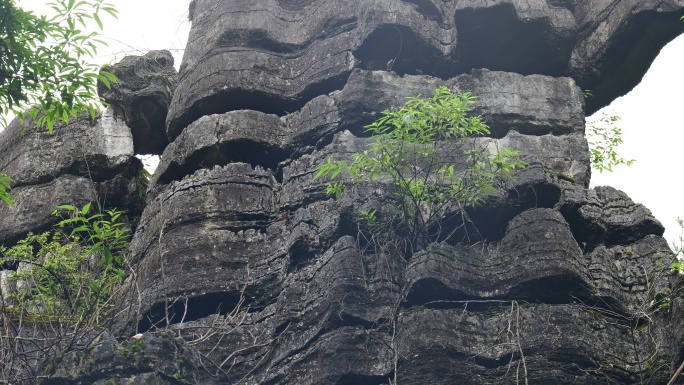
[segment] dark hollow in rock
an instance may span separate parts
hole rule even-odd
[[[411,75],[422,74],[425,68],[430,68],[429,75],[443,79],[447,79],[468,71],[458,67],[457,63],[450,58],[444,57],[443,53],[427,42],[421,41],[422,37],[410,29],[400,25],[383,25],[374,30],[353,53],[357,61],[356,68],[373,71],[390,71],[402,76],[407,74]]]
[[[178,74],[173,66],[174,62],[173,57],[169,51],[151,51],[141,56],[127,56],[119,62],[113,65],[104,66],[103,70],[112,73],[119,79],[108,88],[102,81],[98,81],[98,93],[118,114],[124,118],[133,135],[134,150],[135,154],[152,154],[161,155],[169,141],[166,136],[165,123],[169,105],[176,87]]]
[[[575,37],[572,30],[557,30],[551,26],[548,19],[524,19],[518,16],[512,3],[503,3],[489,8],[470,8],[459,10],[455,16],[455,23],[459,31],[456,46],[458,51],[457,55],[461,72],[467,71],[473,68],[484,68],[519,73],[524,75],[535,74],[542,74],[554,76],[565,76],[565,68],[570,58]]]

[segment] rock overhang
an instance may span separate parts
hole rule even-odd
[[[401,75],[422,73],[446,79],[481,68],[517,73],[572,77],[582,90],[590,90],[594,96],[587,100],[587,113],[594,112],[636,85],[661,47],[684,30],[677,19],[684,7],[680,0],[636,2],[612,1],[599,4],[587,3],[507,0],[495,3],[474,1],[456,2],[366,0],[360,3],[343,1],[292,4],[273,1],[255,5],[248,2],[225,3],[208,0],[196,2],[189,48],[185,56],[178,91],[171,104],[167,125],[168,136],[173,140],[185,126],[203,115],[247,108],[282,116],[300,108],[314,97],[342,88],[353,68],[372,70],[392,70]],[[216,39],[216,33],[230,38]],[[236,20],[228,25],[224,20]]]

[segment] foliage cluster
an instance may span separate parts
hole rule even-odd
[[[389,232],[405,236],[411,248],[422,248],[430,242],[447,240],[455,233],[455,229],[446,230],[443,225],[453,216],[466,217],[465,209],[479,204],[486,199],[501,192],[507,182],[511,180],[515,170],[525,166],[513,150],[506,148],[496,148],[488,138],[473,139],[491,134],[488,127],[478,116],[468,116],[476,97],[469,93],[453,94],[447,87],[439,87],[432,97],[426,98],[419,96],[411,97],[403,107],[395,111],[385,110],[379,119],[365,128],[374,138],[369,150],[354,154],[352,162],[328,159],[326,163],[318,167],[315,178],[328,177],[331,181],[327,186],[327,194],[339,197],[345,189],[345,182],[332,182],[340,175],[347,175],[353,184],[358,185],[367,181],[381,180],[392,186],[399,214],[390,217],[374,210],[362,212],[360,219],[377,230],[383,229]]]
[[[116,210],[102,211],[91,215],[91,203],[80,208],[69,205],[62,206],[53,213],[63,218],[52,230],[39,234],[30,234],[11,248],[0,247],[0,265],[3,269],[0,290],[0,322],[3,332],[0,336],[0,383],[42,383],[53,374],[67,353],[88,352],[99,342],[98,338],[111,324],[114,307],[111,299],[121,290],[131,229],[121,218],[122,213]]]
[[[671,266],[672,270],[681,274],[684,274],[684,219],[678,217],[677,222],[681,230],[678,240],[672,242],[672,248],[675,255],[676,260]]]
[[[85,32],[93,20],[101,30],[103,26],[99,15],[101,10],[116,18],[118,12],[112,5],[101,0],[56,0],[47,4],[55,11],[51,17],[39,16],[17,7],[12,0],[0,0],[0,115],[13,113],[24,120],[24,111],[41,126],[47,126],[51,131],[56,120],[68,123],[69,118],[87,110],[93,118],[100,107],[97,91],[97,80],[109,85],[117,79],[113,74],[100,71],[100,67],[87,61],[96,55],[98,45],[106,45],[97,32]],[[3,118],[3,126],[7,125]]]
[[[614,167],[618,165],[624,164],[628,166],[636,161],[632,159],[626,160],[617,153],[616,148],[623,143],[622,134],[622,130],[618,126],[619,116],[603,113],[599,120],[587,126],[587,130],[588,142],[590,149],[589,155],[592,168],[600,172],[607,171],[612,172]]]
[[[51,16],[39,16],[17,7],[14,0],[0,0],[0,130],[7,126],[6,115],[15,114],[23,122],[28,115],[39,126],[47,126],[51,132],[56,121],[68,123],[70,118],[86,112],[94,119],[101,104],[97,92],[98,80],[108,87],[117,80],[116,76],[87,61],[96,55],[98,46],[106,46],[98,32],[86,32],[94,21],[101,31],[103,26],[100,16],[100,10],[116,18],[117,12],[113,5],[101,0],[57,0],[47,3],[55,13]],[[12,179],[0,172],[0,200],[12,206],[12,200],[9,192]]]
[[[10,303],[2,303],[3,311],[11,305],[25,316],[41,320],[61,319],[79,322],[92,317],[96,325],[104,322],[111,309],[109,303],[113,290],[123,281],[125,256],[131,229],[119,220],[122,213],[116,210],[89,215],[92,206],[88,204],[79,209],[71,205],[59,206],[61,212],[66,212],[67,216],[58,223],[53,230],[39,234],[30,234],[11,248],[0,247],[0,265],[11,264],[19,267],[9,278],[18,289],[6,295]]]

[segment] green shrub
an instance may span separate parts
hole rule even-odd
[[[612,172],[614,166],[623,164],[628,166],[634,163],[636,160],[626,160],[619,155],[615,149],[623,143],[621,127],[616,126],[621,118],[616,115],[611,115],[603,113],[600,119],[596,122],[588,124],[587,129],[587,133],[589,148],[590,163],[592,168],[600,172],[607,171]]]
[[[512,179],[515,170],[525,166],[513,150],[506,148],[495,148],[493,140],[485,138],[472,139],[489,135],[490,131],[479,117],[468,116],[476,97],[469,93],[453,94],[447,87],[439,87],[431,98],[411,97],[403,107],[395,111],[384,110],[380,119],[364,128],[374,137],[369,150],[354,154],[352,162],[328,159],[326,163],[318,167],[315,178],[328,177],[331,181],[327,186],[327,194],[339,197],[345,189],[344,181],[332,182],[342,174],[348,175],[354,185],[379,179],[390,183],[393,187],[399,215],[379,221],[377,215],[384,216],[375,210],[363,211],[360,220],[382,230],[384,224],[399,224],[402,228],[398,233],[405,235],[412,248],[421,248],[431,242],[449,239],[454,232],[450,230],[445,235],[442,224],[453,215],[465,216],[465,209],[479,204],[489,197],[502,193],[506,183]],[[390,232],[397,233],[396,225],[391,229],[385,228]]]
[[[30,234],[11,248],[0,247],[0,264],[11,263],[20,267],[11,277],[18,289],[8,295],[15,303],[15,308],[21,310],[21,314],[38,321],[63,320],[77,322],[87,320],[98,324],[106,320],[105,316],[111,311],[110,302],[112,291],[122,282],[124,275],[124,255],[127,251],[130,231],[126,224],[117,222],[122,212],[113,210],[88,216],[91,205],[87,205],[80,209],[70,206],[60,206],[69,216],[61,221],[53,230],[39,234]]]

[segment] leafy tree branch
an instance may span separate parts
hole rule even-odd
[[[117,80],[115,75],[101,70],[99,66],[90,62],[96,54],[99,46],[106,46],[98,32],[88,32],[93,21],[101,31],[104,25],[99,14],[103,12],[116,18],[117,12],[113,5],[102,0],[56,0],[48,4],[55,13],[51,16],[40,16],[17,7],[14,0],[0,0],[0,130],[7,126],[6,117],[12,114],[18,116],[22,122],[28,117],[39,126],[47,126],[51,132],[56,121],[68,123],[69,119],[88,112],[93,120],[101,105],[97,92],[98,79],[108,87]],[[12,200],[9,192],[12,179],[0,172],[0,200],[12,206]]]
[[[603,113],[598,121],[592,122],[587,125],[587,136],[589,147],[589,154],[591,167],[601,173],[605,171],[613,172],[613,167],[623,164],[629,166],[636,161],[633,159],[626,159],[619,155],[616,149],[623,143],[622,135],[622,131],[618,124],[620,117],[616,115],[612,114]]]
[[[118,12],[112,5],[101,0],[57,0],[48,4],[55,13],[50,17],[37,15],[17,7],[13,0],[0,0],[0,112],[4,115],[13,113],[24,120],[24,111],[41,126],[47,126],[51,131],[56,121],[67,122],[81,112],[88,112],[94,118],[101,105],[97,92],[97,81],[101,80],[106,86],[117,80],[114,75],[100,70],[99,66],[89,62],[96,54],[99,46],[106,46],[98,32],[88,32],[91,22],[95,22],[101,31],[103,26],[100,16],[100,10],[116,18]]]
[[[526,165],[517,158],[517,153],[511,149],[501,148],[493,150],[489,139],[474,140],[473,137],[484,137],[491,132],[479,117],[468,116],[476,97],[469,93],[453,94],[447,87],[439,87],[431,98],[425,98],[420,96],[411,97],[403,107],[395,111],[384,110],[380,119],[365,127],[374,139],[369,150],[354,154],[351,162],[330,159],[318,168],[315,178],[328,177],[331,181],[327,186],[327,194],[339,197],[345,189],[345,183],[340,181],[334,182],[340,175],[346,175],[354,185],[377,180],[387,181],[393,188],[393,194],[399,213],[395,216],[373,210],[362,212],[360,219],[376,230],[384,228],[387,233],[403,235],[411,249],[421,249],[431,242],[448,240],[454,231],[444,232],[443,224],[454,215],[465,217],[465,208],[479,205],[487,198],[502,192],[507,182],[513,179],[514,171]],[[381,234],[375,234],[373,238],[378,239]],[[379,217],[385,218],[381,225]]]

